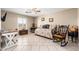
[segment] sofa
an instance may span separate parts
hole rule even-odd
[[[52,32],[51,34],[52,28],[49,27],[52,27],[48,24],[46,24],[44,25],[40,28],[38,28],[35,30],[35,34],[46,38],[52,39]]]

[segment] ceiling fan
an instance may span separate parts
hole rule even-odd
[[[27,13],[32,13],[36,14],[41,12],[40,9],[36,8],[31,8],[33,9],[28,9],[24,12]]]

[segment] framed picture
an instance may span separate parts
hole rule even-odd
[[[41,21],[45,21],[45,20],[44,16],[42,19],[41,17]]]
[[[53,18],[49,18],[49,22],[53,22],[55,20]]]

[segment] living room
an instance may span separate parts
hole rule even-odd
[[[24,9],[20,8],[2,8],[1,11],[1,32],[5,32],[3,31],[7,32],[8,31],[13,32],[17,32],[17,38],[16,43],[17,41],[16,47],[15,45],[12,47],[8,47],[7,45],[7,48],[1,50],[8,51],[55,51],[53,50],[57,51],[61,51],[59,50],[64,51],[62,50],[74,51],[72,50],[78,51],[78,44],[79,40],[78,40],[72,39],[72,37],[68,39],[68,38],[67,36],[66,41],[63,46],[63,43],[61,47],[60,41],[61,42],[59,39],[60,42],[53,42],[54,37],[53,39],[52,36],[53,38],[53,34],[51,33],[52,29],[56,26],[66,25],[67,27],[71,25],[73,28],[73,26],[77,28],[78,31],[78,9],[76,8],[29,8],[31,9],[27,8]],[[4,42],[3,40],[4,43],[1,44],[5,45],[3,44],[6,42],[4,38]],[[43,25],[47,25],[48,26],[43,26]],[[12,44],[11,42],[9,45]],[[78,39],[78,35],[77,38]],[[3,19],[4,18],[6,19]],[[45,29],[42,29],[43,28]]]

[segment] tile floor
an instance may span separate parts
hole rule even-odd
[[[29,35],[19,36],[18,38],[18,42],[16,46],[6,49],[5,51],[78,51],[79,49],[79,48],[78,44],[70,42],[69,42],[67,46],[63,47],[60,46],[60,43],[54,43],[52,40],[41,37],[37,36],[33,34],[27,34]]]

